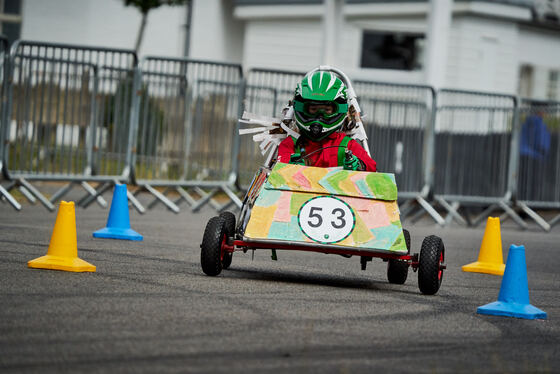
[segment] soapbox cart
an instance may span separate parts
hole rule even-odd
[[[214,276],[230,266],[234,252],[259,249],[308,251],[341,255],[346,257],[359,256],[363,271],[374,256],[387,262],[387,275],[390,283],[403,284],[407,278],[409,267],[418,272],[418,285],[423,294],[434,294],[440,289],[444,268],[444,245],[439,237],[432,235],[424,239],[419,254],[410,252],[410,236],[407,230],[402,230],[397,202],[397,189],[393,174],[341,170],[337,168],[321,168],[277,163],[270,169],[262,167],[257,173],[246,195],[238,220],[232,212],[224,212],[208,221],[201,245],[201,263],[204,273]]]
[[[270,118],[250,113],[244,113],[240,123],[263,126],[240,130],[240,134],[253,134],[253,141],[260,142],[261,150],[268,155],[264,164],[257,172],[247,192],[238,219],[232,212],[224,212],[210,219],[206,226],[201,245],[201,263],[204,273],[215,277],[230,266],[234,252],[261,249],[271,249],[275,259],[277,250],[298,250],[341,255],[346,257],[359,256],[362,271],[375,256],[387,262],[387,275],[390,283],[403,284],[407,278],[409,267],[418,272],[418,282],[421,293],[434,294],[439,290],[443,277],[445,250],[441,238],[431,235],[424,239],[419,253],[410,253],[410,236],[408,231],[402,229],[397,202],[397,188],[394,175],[386,173],[342,170],[338,168],[322,168],[276,162],[275,157],[278,143],[287,136],[298,137],[293,127],[293,107],[289,104],[282,112],[283,118]],[[342,79],[347,88],[349,106],[351,115],[343,131],[362,145],[369,154],[366,133],[360,116],[361,111],[351,82],[343,72],[330,66],[320,66],[307,74],[320,70],[334,72]]]

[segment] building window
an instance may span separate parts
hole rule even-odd
[[[548,83],[547,94],[547,98],[551,100],[557,100],[559,99],[559,95],[558,95],[560,79],[559,80],[560,72],[560,71],[556,70],[551,70],[550,72],[549,70]]]
[[[523,97],[533,97],[533,82],[534,70],[531,65],[522,65],[519,72],[518,94]]]
[[[7,37],[10,44],[21,37],[21,24],[22,20],[21,13],[22,0],[0,0],[0,33]]]
[[[361,67],[366,68],[388,69],[401,70],[417,70],[422,68],[422,57],[425,37],[421,34],[395,33],[391,32],[364,31],[362,44]]]

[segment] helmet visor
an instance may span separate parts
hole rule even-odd
[[[323,120],[321,121],[327,124],[331,122],[336,122],[340,115],[347,112],[348,104],[341,104],[334,101],[294,101],[294,110],[297,111],[304,121]]]
[[[308,115],[312,116],[313,115],[317,115],[321,114],[325,117],[328,117],[336,113],[337,107],[333,102],[320,103],[314,102],[305,102],[304,105],[304,112]]]

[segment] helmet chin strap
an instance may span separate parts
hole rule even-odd
[[[318,136],[322,135],[323,131],[323,126],[322,126],[315,123],[311,125],[309,130],[314,137],[318,137]]]

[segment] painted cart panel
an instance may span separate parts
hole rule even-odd
[[[287,164],[277,163],[271,172],[266,182],[262,187],[253,207],[250,219],[245,231],[245,237],[252,239],[296,241],[321,244],[321,240],[314,240],[302,230],[300,219],[300,211],[312,199],[322,196],[332,196],[346,204],[352,211],[353,223],[350,232],[343,240],[330,244],[346,247],[353,247],[362,249],[385,250],[400,253],[407,253],[397,203],[397,190],[393,174],[349,171],[332,168],[319,168]],[[338,223],[336,214],[324,220],[334,224]]]
[[[311,167],[289,164],[277,163],[272,170],[266,184],[266,189],[274,189],[325,194],[329,194],[353,197],[361,197],[389,201],[393,201],[397,200],[397,189],[394,174],[386,173],[377,173],[342,170],[338,168],[323,168]]]

